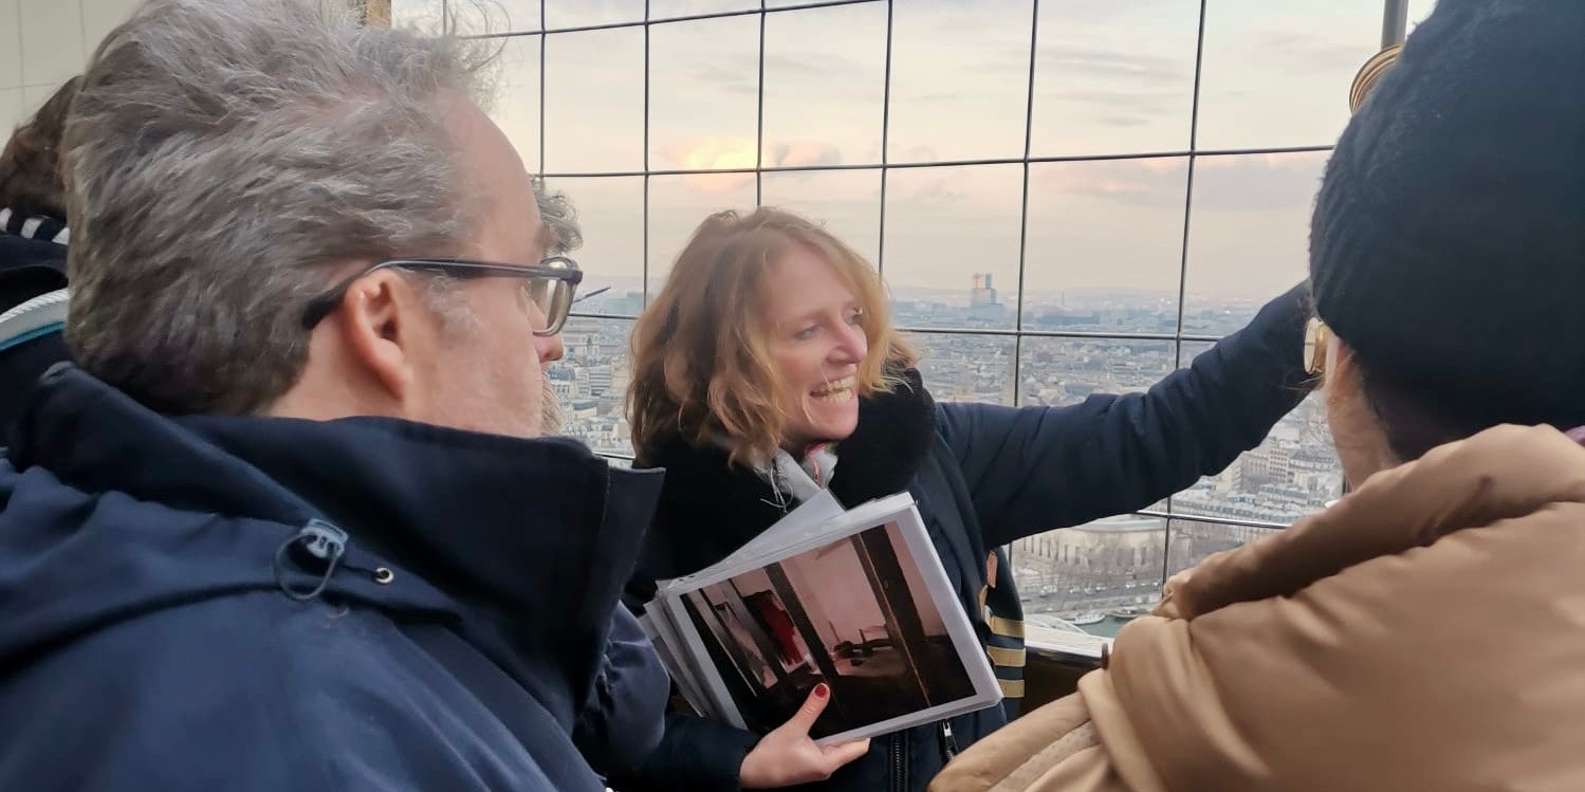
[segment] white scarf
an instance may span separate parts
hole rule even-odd
[[[837,464],[837,456],[832,443],[821,443],[813,446],[806,452],[801,463],[783,448],[777,450],[769,465],[756,468],[756,472],[769,483],[777,501],[775,505],[784,509],[796,503],[807,501],[829,486]]]

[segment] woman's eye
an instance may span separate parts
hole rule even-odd
[[[863,311],[854,311],[849,316],[848,321],[850,325],[860,325],[863,323],[864,315]]]
[[[793,337],[797,340],[807,340],[813,338],[818,329],[818,326],[810,326],[796,332]]]

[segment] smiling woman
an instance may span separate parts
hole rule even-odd
[[[629,404],[636,449],[654,448],[668,435],[680,434],[695,443],[724,442],[734,461],[763,466],[790,439],[802,444],[841,439],[852,433],[859,416],[854,396],[889,390],[898,380],[887,372],[913,365],[914,351],[891,329],[884,292],[870,265],[847,245],[817,225],[787,212],[765,207],[745,216],[726,211],[712,216],[700,226],[678,258],[665,287],[637,325],[633,339],[635,374]],[[886,350],[886,354],[868,355],[870,349]]]
[[[1023,626],[1012,566],[1000,546],[1037,532],[1141,509],[1225,465],[1256,442],[1297,401],[1303,324],[1300,289],[1276,300],[1247,328],[1140,395],[1092,395],[1080,405],[1011,407],[982,403],[936,403],[916,367],[916,353],[892,326],[886,291],[875,268],[823,227],[783,210],[762,207],[750,213],[719,212],[699,225],[634,330],[629,405],[637,467],[666,469],[660,504],[629,590],[636,607],[655,595],[655,581],[691,574],[720,561],[824,489],[848,508],[905,490],[914,497],[956,594],[994,662],[1006,705],[876,738],[874,745],[818,746],[808,737],[815,718],[793,719],[762,737],[710,720],[675,718],[655,755],[613,785],[624,790],[755,788],[824,781],[823,790],[920,790],[954,753],[1004,724],[1023,694]],[[932,380],[943,395],[956,394],[950,376]]]

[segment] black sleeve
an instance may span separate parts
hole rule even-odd
[[[666,719],[665,732],[658,747],[638,765],[624,772],[613,773],[607,781],[616,792],[659,792],[663,790],[697,790],[701,792],[738,792],[741,763],[760,738],[752,733],[724,724],[689,715],[671,715]]]
[[[616,608],[593,689],[579,716],[573,735],[574,743],[596,769],[631,765],[651,753],[662,737],[670,681],[658,655],[636,619],[627,608],[619,604]]]
[[[986,404],[948,403],[939,407],[941,431],[960,462],[988,543],[997,546],[1027,535],[1140,509],[1193,484],[1199,477],[1220,472],[1243,452],[1259,444],[1273,426],[1310,391],[1302,359],[1304,327],[1309,314],[1308,287],[1302,284],[1265,306],[1247,327],[1223,339],[1186,369],[1176,371],[1143,393],[1093,396],[1074,406],[1013,408]]]

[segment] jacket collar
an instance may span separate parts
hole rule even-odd
[[[23,420],[10,456],[18,469],[39,465],[84,492],[118,492],[177,509],[299,525],[318,516],[350,533],[349,549],[371,550],[439,589],[459,604],[465,634],[500,650],[498,660],[524,678],[551,670],[568,675],[574,686],[593,668],[622,585],[630,574],[660,489],[660,473],[616,470],[573,440],[522,440],[380,418],[357,418],[325,422],[251,417],[162,417],[68,364],[49,372]],[[265,571],[270,559],[250,559]]]
[[[637,466],[665,468],[667,481],[655,527],[659,547],[673,548],[664,557],[653,553],[645,559],[646,577],[665,578],[692,572],[720,560],[780,519],[794,504],[777,492],[761,473],[747,466],[730,464],[726,450],[714,444],[695,446],[675,434],[653,451],[641,453]],[[837,466],[828,488],[848,508],[907,489],[921,465],[936,435],[936,407],[915,369],[901,371],[902,385],[861,399],[856,432],[836,445]]]

